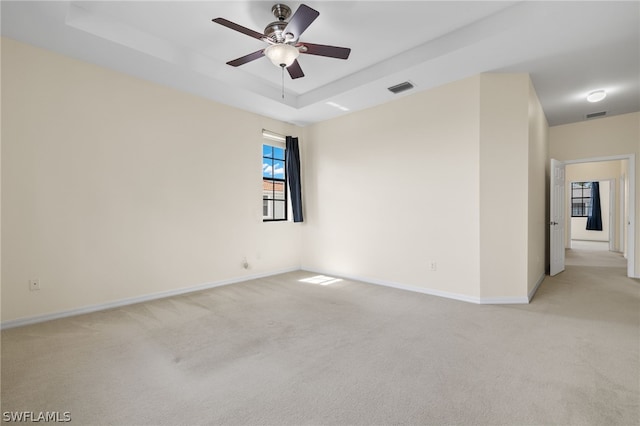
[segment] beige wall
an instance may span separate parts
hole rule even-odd
[[[482,74],[481,79],[480,106],[480,227],[481,297],[521,296],[526,290],[528,219],[528,88],[528,76],[524,74]]]
[[[530,296],[544,277],[546,268],[545,257],[549,242],[547,238],[549,207],[549,186],[548,182],[549,166],[549,127],[546,117],[531,81],[528,78],[529,90],[529,102],[528,106],[529,126],[528,143],[529,141],[528,182],[528,254],[527,291]]]
[[[6,39],[2,39],[2,321],[31,317],[146,295],[300,267],[300,226],[292,223],[262,223],[261,131],[264,127],[279,133],[297,133],[297,129],[288,125]],[[42,290],[29,292],[28,279],[40,278]],[[244,256],[251,266],[247,271],[241,267]]]
[[[545,270],[546,194],[545,172],[548,147],[548,125],[535,91],[527,74],[482,74],[481,79],[480,165],[481,245],[481,293],[483,298],[527,297],[543,279]]]
[[[307,221],[303,229],[304,250],[302,264],[304,268],[387,283],[402,285],[479,298],[479,151],[478,147],[479,113],[479,77],[474,77],[400,99],[387,104],[307,127],[304,136],[304,166]],[[430,271],[430,262],[436,262],[436,271]]]
[[[640,112],[632,113],[558,126],[551,127],[549,132],[550,142],[549,148],[551,157],[560,160],[576,160],[625,155],[635,155],[636,161],[640,150]],[[637,278],[640,273],[640,248],[638,243],[640,239],[639,216],[640,197],[636,197],[635,214],[635,234],[634,244],[636,248],[635,253],[635,274]],[[640,189],[640,173],[635,172],[635,187]]]
[[[400,99],[394,102],[308,127],[305,131],[305,189],[307,196],[307,222],[303,230],[304,252],[302,262],[304,268],[402,286],[450,296],[462,296],[478,301],[524,300],[544,275],[545,227],[545,165],[547,161],[547,129],[546,120],[526,74],[488,74],[474,77]],[[435,271],[430,270],[431,261],[438,263]]]
[[[620,155],[636,154],[640,148],[640,112],[601,118],[575,123],[551,127],[549,131],[550,143],[549,148],[550,157],[560,160],[573,160]]]

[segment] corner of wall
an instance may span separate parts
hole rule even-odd
[[[547,265],[546,254],[549,239],[548,235],[549,187],[547,178],[549,166],[549,128],[547,120],[532,82],[528,77],[529,91],[529,104],[528,108],[529,124],[529,158],[528,165],[529,169],[528,184],[528,231],[527,246],[528,260],[527,287],[530,294],[536,290],[541,281],[540,277],[544,277]]]
[[[514,297],[526,298],[528,291],[527,275],[528,265],[528,229],[529,213],[528,209],[529,167],[529,78],[527,74],[482,74],[480,82],[480,277],[480,294],[483,299]]]

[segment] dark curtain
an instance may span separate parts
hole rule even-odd
[[[586,229],[588,230],[603,231],[602,222],[602,218],[600,197],[599,186],[599,182],[591,182],[591,212],[587,219]]]
[[[300,162],[298,139],[297,137],[286,136],[286,153],[287,175],[291,198],[294,222],[303,222],[301,187]]]

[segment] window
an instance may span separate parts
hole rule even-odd
[[[285,148],[271,145],[263,144],[262,172],[263,176],[263,221],[278,221],[287,220],[287,190],[286,171]]]
[[[591,182],[571,182],[571,217],[589,217],[591,213]]]

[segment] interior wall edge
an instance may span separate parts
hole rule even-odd
[[[544,270],[531,290],[528,295],[528,299],[529,303],[532,301],[540,286],[546,277],[546,273]]]

